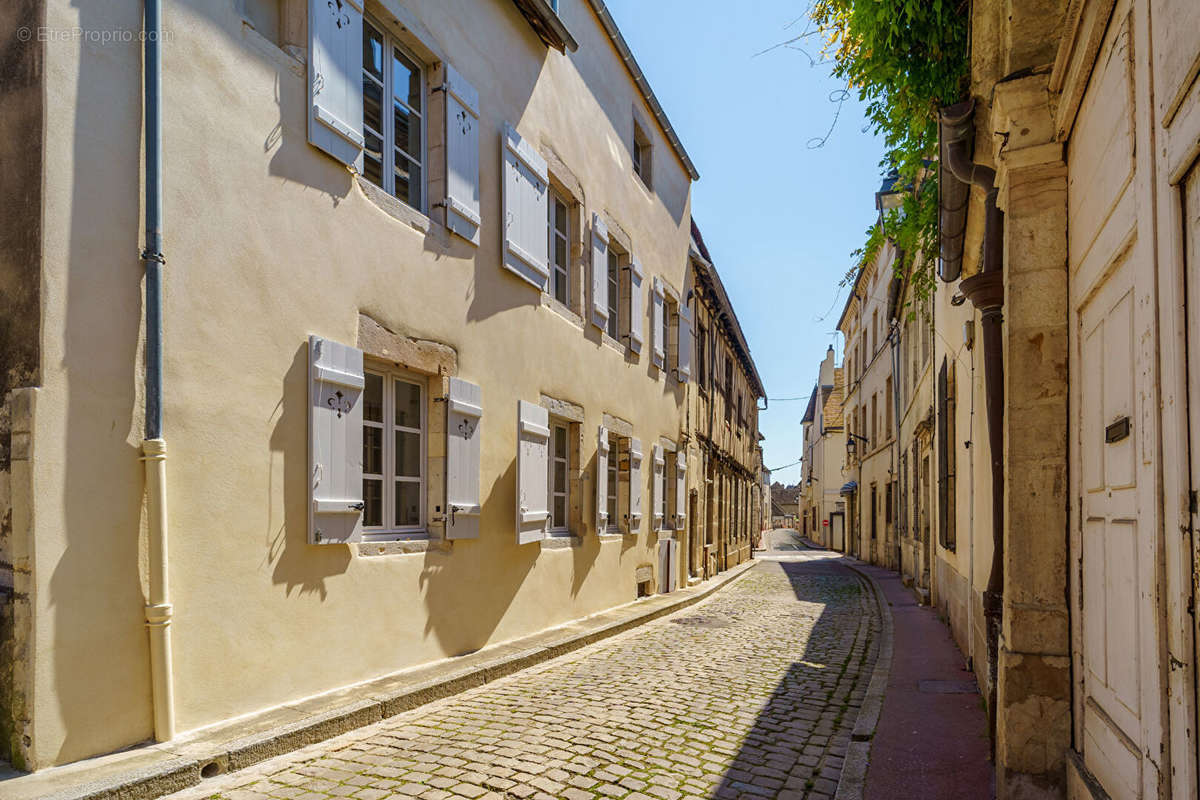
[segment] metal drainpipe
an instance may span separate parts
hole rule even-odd
[[[160,742],[172,739],[175,731],[170,628],[173,611],[169,598],[168,571],[166,480],[166,444],[162,436],[162,307],[161,272],[165,261],[162,251],[161,20],[162,0],[145,0],[144,13],[145,238],[145,247],[141,255],[145,270],[146,336],[145,357],[145,438],[143,442],[147,503],[149,586],[145,615],[149,633],[154,727],[155,739]]]
[[[984,350],[986,416],[991,453],[993,550],[992,565],[983,601],[987,632],[989,730],[994,744],[996,735],[997,708],[998,647],[1003,615],[1004,551],[1004,498],[1005,478],[1003,465],[1004,391],[1004,371],[1001,328],[1004,293],[1003,258],[1004,215],[997,205],[997,191],[994,169],[973,162],[970,151],[974,125],[975,100],[971,99],[942,109],[940,116],[940,131],[946,146],[946,165],[958,180],[978,186],[986,192],[983,263],[981,273],[961,281],[960,290],[981,313],[981,332]]]
[[[900,498],[899,467],[899,454],[901,422],[900,415],[901,409],[900,400],[899,343],[900,331],[898,323],[893,325],[889,334],[892,357],[892,400],[894,408],[894,438],[892,448],[893,480],[898,490],[893,492],[891,513],[893,522],[893,534],[895,542],[896,560],[896,570],[899,576],[903,578],[902,555],[902,543],[900,537],[900,520],[898,511]]]

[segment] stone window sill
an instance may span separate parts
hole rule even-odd
[[[356,181],[366,198],[390,216],[409,225],[421,233],[429,234],[432,224],[430,218],[426,215],[387,193],[382,189],[364,178],[360,175],[356,175]]]
[[[541,305],[557,314],[575,327],[581,332],[584,328],[584,322],[582,318],[568,307],[554,298],[546,292],[541,292]]]
[[[567,533],[552,533],[542,540],[542,549],[568,549],[582,547],[582,539],[578,535]]]
[[[451,543],[438,538],[421,538],[419,539],[401,539],[386,541],[368,541],[358,542],[358,556],[363,557],[370,557],[423,554],[429,552],[439,552],[448,553],[453,548]]]
[[[602,343],[619,353],[624,354],[627,348],[620,342],[612,337],[606,332],[602,332],[601,337]]]
[[[624,541],[624,535],[618,532],[619,533],[602,533],[598,535],[599,540],[602,542]]]

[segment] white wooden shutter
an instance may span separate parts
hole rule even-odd
[[[652,285],[651,325],[652,354],[654,365],[661,369],[665,367],[665,354],[667,343],[663,341],[663,316],[665,312],[664,297],[664,287],[660,278],[655,276]]]
[[[687,482],[686,483],[687,463],[686,450],[680,450],[675,454],[676,460],[676,485],[674,489],[676,496],[675,506],[676,510],[676,527],[680,527],[687,515],[686,508]]]
[[[665,459],[663,445],[655,444],[652,449],[653,457],[652,484],[653,530],[662,530],[665,508],[664,483]]]
[[[681,382],[689,382],[691,375],[692,347],[692,335],[691,312],[686,303],[681,301],[678,305],[677,365],[676,370],[677,379]]]
[[[504,172],[503,176],[504,240],[503,266],[542,291],[547,289],[549,276],[547,223],[548,213],[548,163],[510,126],[506,125],[504,133]]]
[[[482,407],[482,392],[479,386],[458,378],[450,378],[447,400],[446,497],[447,539],[477,538],[479,534],[479,519],[481,512],[480,471]]]
[[[479,165],[479,93],[450,64],[445,64],[442,87],[445,93],[446,196],[444,200],[447,227],[454,233],[474,244],[479,245],[480,209]]]
[[[363,500],[363,409],[361,399],[365,383],[362,351],[315,336],[309,337],[309,465],[310,487],[309,542],[315,544],[334,544],[361,540]]]
[[[596,461],[596,510],[597,532],[601,534],[605,532],[609,521],[607,512],[608,476],[609,440],[609,433],[607,427],[600,425],[598,431],[598,441]]]
[[[517,456],[517,543],[522,544],[545,539],[549,526],[549,443],[550,435],[548,410],[539,406],[525,401],[518,401]]]
[[[361,157],[363,148],[362,47],[362,4],[357,0],[309,0],[309,102],[308,135],[311,143],[348,166],[354,166],[361,171]]]
[[[643,452],[641,440],[633,437],[630,441],[629,507],[629,532],[636,535],[642,515],[643,499],[643,479],[642,472]]]
[[[629,346],[634,353],[640,353],[644,339],[644,323],[645,313],[643,303],[643,288],[644,272],[639,260],[635,258],[631,260],[630,273],[629,317],[630,321]]]
[[[678,540],[672,538],[663,540],[658,543],[659,571],[659,593],[668,593],[674,591],[677,582],[678,568]]]
[[[609,314],[608,309],[608,287],[607,268],[608,233],[606,224],[597,214],[593,213],[592,218],[591,294],[592,308],[592,324],[602,330],[606,329]]]

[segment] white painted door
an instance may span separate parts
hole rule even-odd
[[[831,530],[831,549],[838,552],[842,552],[845,550],[844,535],[844,516],[840,513],[831,514],[830,520]]]
[[[1125,259],[1079,310],[1077,338],[1079,412],[1076,423],[1079,482],[1079,532],[1082,614],[1083,752],[1086,765],[1114,797],[1142,798],[1143,707],[1141,682],[1155,656],[1138,646],[1146,632],[1142,628],[1154,614],[1146,614],[1146,604],[1153,602],[1154,586],[1145,585],[1146,559],[1154,556],[1153,531],[1139,521],[1137,445],[1142,434],[1135,424],[1134,264]]]

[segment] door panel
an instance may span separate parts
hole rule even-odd
[[[1137,798],[1143,733],[1141,698],[1145,656],[1140,647],[1145,606],[1140,579],[1153,544],[1142,539],[1151,535],[1138,524],[1134,399],[1133,264],[1123,259],[1079,311],[1077,336],[1081,387],[1076,435],[1080,455],[1083,685],[1084,691],[1084,757],[1088,766],[1110,791]]]
[[[1183,204],[1187,335],[1187,368],[1189,437],[1190,489],[1195,504],[1195,493],[1200,487],[1200,165],[1192,167],[1184,182]],[[1200,556],[1197,532],[1200,525],[1200,518],[1194,505],[1189,519],[1192,536],[1193,582],[1200,576]],[[1200,643],[1200,627],[1194,633],[1195,641]],[[1193,597],[1200,591],[1200,586],[1192,585]],[[1200,626],[1200,615],[1196,615],[1196,624]],[[1194,674],[1192,678],[1200,680],[1200,674]]]

